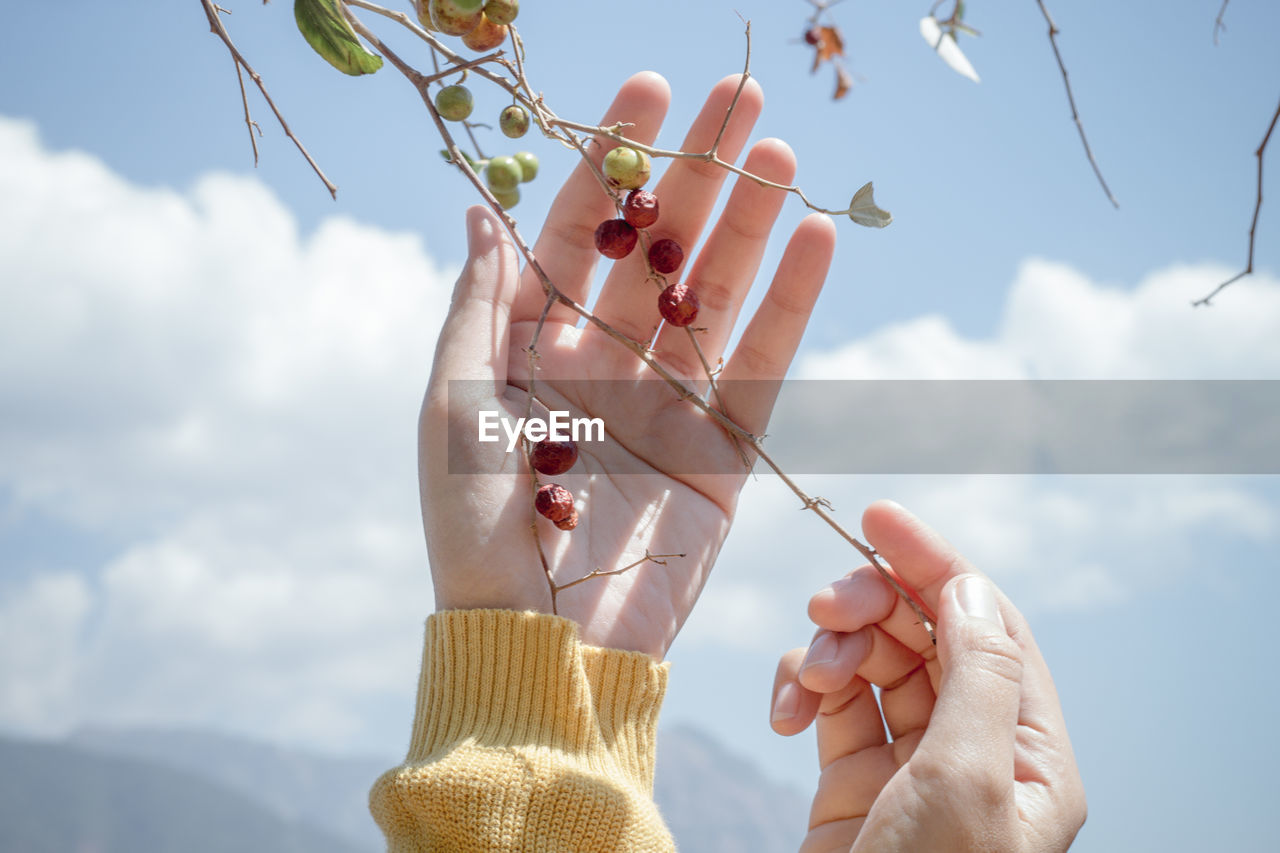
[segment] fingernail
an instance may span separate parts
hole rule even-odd
[[[838,641],[830,632],[823,632],[812,643],[802,665],[801,670],[807,669],[812,666],[821,666],[833,662],[836,658],[838,650]]]
[[[779,722],[794,718],[798,711],[800,698],[797,685],[792,682],[787,682],[780,687],[774,701],[771,717],[771,722]]]
[[[957,604],[968,617],[986,619],[1004,627],[1003,621],[1000,615],[993,585],[989,581],[975,575],[967,575],[958,582],[955,593]]]

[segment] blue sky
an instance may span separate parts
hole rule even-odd
[[[390,70],[360,80],[341,77],[305,48],[286,2],[235,4],[227,23],[291,122],[341,189],[332,202],[255,97],[263,161],[253,170],[231,63],[194,0],[161,4],[24,4],[8,10],[0,67],[0,412],[0,729],[52,735],[86,722],[209,725],[341,751],[399,753],[405,740],[423,617],[432,604],[418,529],[412,428],[442,307],[463,254],[461,212],[471,200],[463,181],[443,168],[415,92]],[[753,70],[767,94],[756,137],[783,136],[800,158],[799,182],[834,207],[869,179],[896,222],[880,233],[842,225],[836,263],[796,370],[813,377],[1276,378],[1280,370],[1280,210],[1264,206],[1258,233],[1258,278],[1225,292],[1210,312],[1186,304],[1242,265],[1257,166],[1252,156],[1277,100],[1279,7],[1235,0],[1218,48],[1211,40],[1217,1],[1055,7],[1064,55],[1092,144],[1122,208],[1110,208],[1084,161],[1038,10],[969,4],[982,38],[964,45],[984,81],[962,80],[928,52],[915,25],[928,6],[849,0],[836,9],[860,83],[842,104],[829,102],[830,74],[811,76],[799,36],[806,5],[788,2],[610,4],[528,2],[521,19],[533,82],[563,116],[594,121],[620,81],[643,67],[663,72],[676,93],[663,142],[676,145],[708,87],[742,65],[741,13],[754,22]],[[1078,850],[1268,849],[1279,837],[1267,814],[1280,740],[1267,721],[1276,702],[1265,603],[1276,598],[1278,488],[1268,477],[879,478],[821,479],[811,485],[853,521],[866,501],[889,495],[918,510],[997,578],[1030,615],[1059,683],[1092,805]],[[808,637],[804,600],[853,564],[818,526],[790,521],[787,497],[765,479],[751,489],[702,605],[677,643],[665,720],[697,722],[799,786],[812,784],[812,742],[775,738],[765,724],[773,661]],[[549,143],[530,139],[543,171],[514,212],[531,235],[572,161]],[[783,226],[805,214],[788,203]]]

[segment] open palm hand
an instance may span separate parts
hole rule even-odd
[[[555,481],[572,491],[583,516],[576,531],[563,532],[541,517],[535,523],[550,574],[560,586],[591,573],[635,568],[565,588],[557,597],[557,612],[578,622],[587,643],[663,656],[695,603],[733,519],[737,497],[747,473],[735,444],[715,421],[681,398],[632,352],[561,304],[552,306],[537,341],[537,399],[548,408],[604,421],[606,441],[579,443],[579,462]],[[469,255],[439,341],[420,424],[420,472],[423,513],[438,609],[491,608],[551,611],[552,598],[530,526],[533,487],[527,463],[505,444],[476,441],[479,411],[498,411],[511,422],[526,415],[530,345],[547,299],[535,273],[519,273],[518,252],[488,209],[474,206],[467,215]],[[823,216],[808,216],[793,233],[766,296],[731,353],[728,339],[755,276],[785,193],[740,178],[701,251],[678,271],[702,301],[695,334],[708,364],[723,364],[723,408],[742,428],[763,433],[773,400],[741,380],[776,380],[785,375],[825,277],[834,247],[834,225]],[[617,214],[589,168],[580,163],[559,193],[533,252],[562,293],[586,305],[597,259],[592,235],[598,223]],[[662,215],[649,233],[693,247],[710,217],[726,172],[697,160],[675,160],[655,189]],[[638,250],[614,265],[594,303],[594,315],[634,341],[649,342],[659,323],[656,294]],[[656,138],[670,98],[666,82],[645,72],[626,81],[601,124],[630,122],[630,137],[646,143]],[[704,393],[708,384],[702,362],[684,329],[664,327],[653,345],[655,359],[688,387]],[[681,149],[706,152],[716,139],[741,78],[732,77],[714,87]],[[718,148],[721,158],[733,162],[744,146],[764,101],[758,85],[747,81]],[[743,168],[775,182],[790,183],[796,164],[786,144],[765,139],[752,146]],[[608,149],[598,144],[590,150],[597,165]],[[675,554],[659,563],[645,556]]]

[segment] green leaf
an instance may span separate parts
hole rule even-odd
[[[297,25],[306,40],[315,51],[337,69],[348,75],[357,76],[376,72],[382,65],[383,61],[381,57],[366,50],[337,6],[337,0],[295,0],[294,8]]]

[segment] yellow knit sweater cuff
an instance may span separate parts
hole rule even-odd
[[[551,615],[498,610],[436,612],[428,620],[413,732],[406,763],[381,776],[371,792],[370,809],[387,836],[390,851],[485,850],[663,851],[675,847],[652,801],[656,724],[669,669],[644,654],[581,645],[575,622]]]

